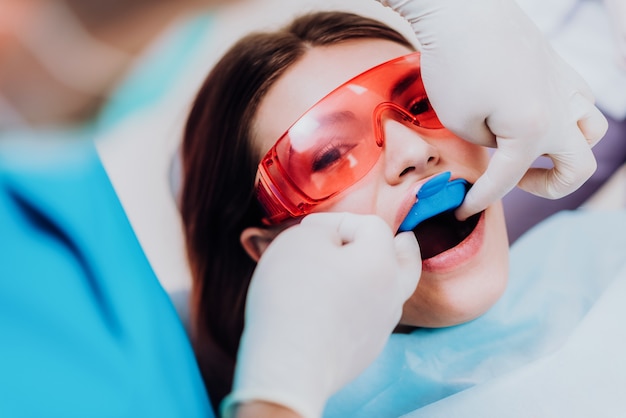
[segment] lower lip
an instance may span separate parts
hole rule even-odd
[[[472,233],[456,246],[441,253],[422,262],[422,270],[427,272],[442,273],[456,269],[466,264],[479,252],[483,245],[485,233],[485,212],[483,212],[477,224]]]

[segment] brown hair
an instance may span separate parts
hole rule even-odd
[[[260,102],[274,82],[311,47],[334,44],[355,39],[387,39],[414,49],[403,36],[383,23],[350,13],[338,12],[317,12],[300,17],[284,28],[275,32],[250,34],[234,45],[216,65],[207,77],[196,98],[187,122],[182,146],[184,179],[181,200],[181,209],[186,237],[187,252],[193,279],[191,304],[193,345],[207,389],[215,409],[231,388],[237,350],[244,323],[245,296],[255,264],[242,248],[239,238],[242,231],[249,226],[261,226],[262,211],[254,196],[254,182],[257,165],[262,157],[255,152],[251,139],[251,126]]]

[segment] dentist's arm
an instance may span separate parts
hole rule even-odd
[[[251,281],[246,304],[245,327],[238,352],[233,391],[222,404],[222,415],[242,417],[280,416],[313,418],[321,416],[327,399],[366,368],[380,353],[401,316],[403,304],[415,290],[421,273],[421,259],[418,245],[413,233],[404,233],[395,237],[389,226],[376,216],[333,213],[308,215],[301,223],[282,232],[270,245],[261,258]]]
[[[504,195],[516,185],[534,194],[553,199],[569,194],[582,185],[595,172],[596,164],[591,148],[605,133],[609,123],[595,106],[590,89],[581,77],[557,55],[541,32],[514,0],[377,0],[384,5],[391,7],[410,23],[422,47],[422,69],[423,81],[433,106],[444,125],[460,137],[477,144],[497,147],[487,170],[469,191],[463,204],[457,211],[458,218],[465,218],[483,209]],[[528,168],[541,155],[549,155],[555,166],[551,169]]]

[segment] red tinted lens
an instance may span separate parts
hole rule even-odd
[[[341,192],[361,179],[375,164],[381,153],[383,141],[376,114],[377,106],[387,103],[405,116],[410,123],[428,129],[438,129],[443,128],[428,101],[421,79],[418,53],[414,53],[380,65],[363,73],[333,91],[304,114],[278,141],[259,166],[260,189],[264,189],[264,199],[274,196],[273,209],[264,204],[270,216],[281,206],[292,216],[299,216],[308,213],[309,208]]]
[[[317,201],[327,198],[346,188],[365,175],[378,159],[381,149],[375,140],[372,120],[368,112],[359,111],[353,106],[339,110],[326,103],[300,119],[277,145],[276,150],[281,165],[286,175],[298,190],[312,200]]]

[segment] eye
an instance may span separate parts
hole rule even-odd
[[[326,170],[343,160],[348,153],[357,145],[355,144],[329,144],[318,152],[313,160],[311,167],[311,172],[318,172]]]
[[[443,127],[436,114],[429,100],[425,97],[421,97],[412,102],[407,108],[408,112],[415,117],[415,124],[423,128],[436,129],[444,128]]]
[[[431,110],[431,106],[429,100],[426,98],[421,98],[410,105],[408,109],[409,113],[410,113],[415,116],[425,113]]]

